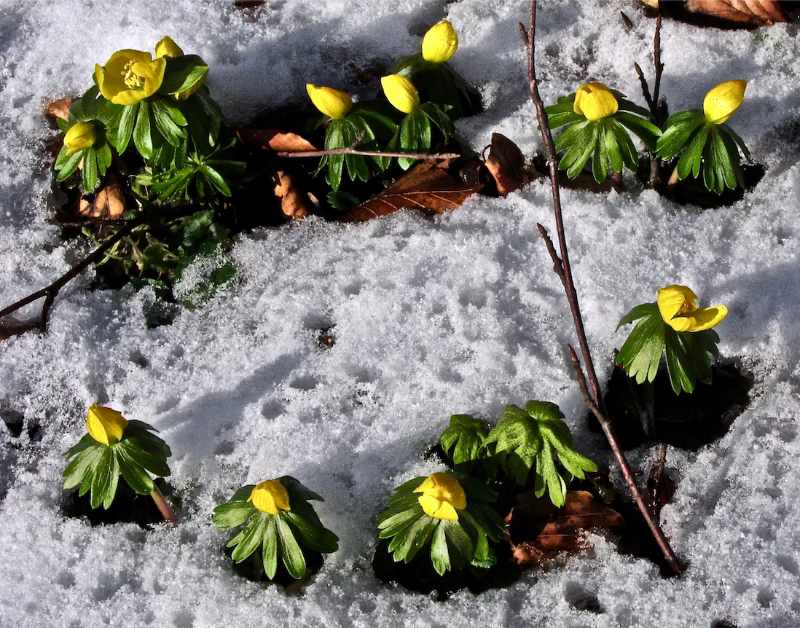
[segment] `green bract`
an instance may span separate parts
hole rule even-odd
[[[651,150],[655,150],[657,140],[662,131],[650,121],[650,112],[627,100],[623,94],[615,90],[609,90],[617,100],[618,110],[613,114],[594,120],[587,119],[583,114],[575,112],[575,93],[557,99],[557,104],[546,108],[549,123],[552,130],[569,124],[567,129],[559,135],[555,142],[556,151],[565,153],[559,163],[559,169],[565,170],[570,178],[576,178],[591,157],[593,177],[600,183],[607,177],[609,166],[615,172],[621,172],[624,165],[634,172],[638,166],[638,154],[629,134],[633,133]]]
[[[91,491],[91,507],[98,508],[101,504],[106,510],[111,506],[116,492],[120,473],[133,490],[140,494],[149,495],[154,491],[154,483],[149,473],[162,477],[170,476],[170,470],[165,460],[172,455],[169,446],[160,438],[150,432],[156,431],[151,425],[130,419],[118,441],[110,445],[103,444],[87,434],[73,447],[66,452],[65,456],[72,459],[63,473],[65,490],[80,485],[79,496]]]
[[[243,529],[228,542],[228,547],[234,547],[232,558],[237,563],[243,561],[261,547],[260,555],[265,573],[270,580],[275,579],[279,557],[291,576],[297,580],[306,573],[305,548],[322,553],[332,553],[338,550],[338,537],[322,525],[309,500],[324,501],[320,496],[306,488],[297,480],[289,476],[276,479],[288,492],[290,509],[278,510],[277,515],[260,510],[249,500],[256,486],[248,485],[236,491],[230,501],[215,508],[212,520],[219,529],[230,529],[244,524]]]
[[[494,479],[497,471],[497,463],[492,452],[487,451],[484,441],[489,432],[487,424],[468,415],[454,415],[450,417],[449,427],[444,430],[440,438],[440,444],[445,454],[452,460],[454,467],[457,471],[469,474],[473,469],[476,463],[481,463],[488,479]]]
[[[744,188],[744,180],[740,162],[739,148],[749,161],[750,154],[742,139],[727,124],[710,122],[700,108],[676,113],[669,117],[666,123],[664,132],[657,141],[655,153],[660,159],[669,160],[682,152],[676,168],[678,178],[682,180],[688,176],[699,177],[701,170],[704,183],[707,189],[721,195],[725,188],[734,189],[738,186]]]
[[[488,541],[499,542],[502,536],[503,521],[489,504],[497,500],[497,494],[480,481],[455,473],[448,473],[463,489],[466,499],[466,508],[458,510],[458,520],[439,519],[426,515],[420,502],[420,492],[415,492],[426,480],[425,476],[414,478],[397,488],[387,503],[388,508],[379,518],[380,539],[392,539],[387,550],[393,554],[394,562],[411,562],[421,551],[430,552],[430,558],[437,573],[442,575],[449,570],[460,570],[466,565],[489,568],[497,561]]]
[[[571,433],[558,406],[549,402],[529,401],[524,410],[515,405],[507,405],[499,422],[486,439],[485,444],[496,443],[496,453],[501,466],[520,485],[525,486],[535,463],[535,495],[540,498],[547,490],[553,504],[560,507],[564,505],[567,487],[575,476],[583,480],[585,471],[593,472],[597,470],[595,463],[574,450]],[[558,460],[566,472],[561,472],[557,469],[554,453],[558,454]]]
[[[662,354],[666,355],[666,365],[672,388],[676,395],[682,390],[691,393],[694,389],[698,380],[707,384],[711,383],[712,373],[709,354],[719,357],[718,345],[719,337],[713,329],[688,332],[677,331],[665,323],[657,303],[647,303],[635,307],[621,319],[617,327],[640,320],[633,329],[617,355],[616,362],[622,366],[628,376],[636,379],[637,383],[650,382],[654,381],[660,366]]]
[[[431,103],[423,103],[416,110],[406,115],[399,124],[399,128],[389,143],[387,149],[392,152],[427,153],[431,150],[432,141],[431,122],[441,132],[445,145],[454,136],[455,130],[451,119],[438,105]],[[401,157],[396,160],[401,168],[405,170],[415,163],[417,159]]]

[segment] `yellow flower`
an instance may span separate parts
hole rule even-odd
[[[329,87],[321,87],[308,83],[306,86],[307,92],[315,107],[322,113],[335,119],[342,118],[348,114],[352,107],[352,100],[349,94]]]
[[[79,151],[92,147],[97,139],[97,130],[95,126],[92,122],[78,122],[69,129],[66,134],[64,140],[64,144],[67,149],[67,155],[71,155]]]
[[[154,94],[162,84],[167,63],[165,58],[160,58],[153,60],[151,54],[135,50],[125,49],[114,53],[104,67],[96,64],[95,73],[101,94],[108,100],[115,104],[124,105],[133,105]]]
[[[128,426],[128,421],[124,418],[120,412],[107,407],[103,407],[93,404],[89,409],[86,424],[87,431],[92,438],[101,443],[107,445],[112,445],[120,440],[124,430]]]
[[[381,78],[382,87],[387,98],[392,105],[401,112],[408,114],[413,113],[420,106],[420,101],[418,91],[408,79],[398,74],[395,74]]]
[[[585,116],[587,120],[595,121],[615,114],[618,110],[618,103],[614,95],[608,87],[601,83],[594,82],[581,85],[576,92],[573,108],[574,112]]]
[[[280,510],[291,510],[289,500],[289,496],[286,488],[282,486],[278,480],[267,480],[257,485],[252,491],[247,501],[252,501],[254,506],[261,511],[273,515],[277,515]]]
[[[444,63],[450,59],[456,53],[458,46],[458,37],[456,32],[449,21],[445,19],[440,22],[429,29],[423,37],[422,46],[422,56],[427,61],[439,64]]]
[[[718,85],[708,92],[704,99],[703,106],[706,119],[710,122],[716,124],[721,124],[728,120],[739,107],[743,101],[747,84],[746,80],[729,80]]]
[[[166,36],[157,43],[155,49],[156,57],[159,58],[167,56],[175,58],[183,56],[183,50],[168,36]]]
[[[428,516],[438,519],[453,521],[458,520],[457,510],[462,510],[466,508],[466,497],[463,489],[459,483],[446,473],[440,472],[428,476],[424,482],[413,491],[417,493],[422,493],[418,500],[424,511]]]
[[[685,286],[677,285],[672,285],[658,290],[657,304],[663,320],[674,329],[681,332],[695,332],[709,329],[722,321],[726,316],[728,311],[726,306],[716,306],[702,309],[698,309],[695,302],[697,297],[692,290]]]

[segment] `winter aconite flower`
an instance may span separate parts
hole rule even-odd
[[[306,87],[308,95],[317,109],[324,114],[334,119],[339,119],[345,117],[352,110],[353,103],[349,94],[329,87],[318,86],[308,83]]]
[[[436,519],[451,521],[458,521],[458,515],[456,511],[465,509],[467,504],[464,490],[456,480],[444,472],[437,472],[427,477],[424,482],[412,492],[417,493],[422,493],[418,500],[425,514]]]
[[[697,295],[688,287],[679,285],[672,285],[658,290],[657,304],[664,322],[678,332],[697,332],[706,330],[715,326],[725,318],[728,311],[725,305],[699,309],[696,304]]]
[[[440,22],[429,29],[423,37],[422,46],[422,55],[425,60],[430,62],[439,64],[447,62],[456,53],[458,46],[458,37],[455,30],[449,21],[445,19]]]
[[[382,87],[387,98],[392,105],[401,112],[408,114],[414,113],[420,107],[420,100],[418,92],[410,80],[398,74],[394,74],[381,78]]]
[[[575,113],[583,115],[586,119],[591,121],[603,119],[617,113],[618,109],[618,101],[610,89],[602,83],[593,82],[581,85],[576,92],[573,109]]]
[[[729,80],[718,85],[708,92],[703,102],[703,107],[706,120],[714,124],[720,124],[726,122],[740,106],[743,101],[747,84],[746,80]]]
[[[157,43],[155,49],[156,57],[159,58],[167,56],[175,58],[183,56],[183,51],[169,36],[165,36],[162,40]]]
[[[71,155],[79,151],[84,150],[93,146],[97,140],[97,130],[95,125],[91,122],[76,122],[67,132],[64,138],[64,145],[67,149],[66,154]]]
[[[108,100],[115,104],[124,105],[133,105],[155,94],[163,82],[167,61],[164,57],[153,60],[151,53],[128,49],[124,49],[113,54],[105,66],[95,65],[95,72],[101,94]]]
[[[251,501],[256,508],[261,511],[273,515],[277,515],[280,510],[291,511],[288,492],[285,487],[277,480],[267,480],[254,487],[247,501]]]
[[[176,59],[184,56],[183,50],[167,35],[162,40],[157,43],[155,48],[156,58],[162,58],[167,57]],[[193,83],[191,86],[172,94],[173,98],[177,100],[186,100],[192,95],[199,90],[204,83],[207,77],[207,72],[205,72],[200,79]],[[195,60],[194,65],[201,68],[207,68],[207,64],[199,57],[192,55]]]
[[[128,425],[128,420],[124,418],[120,412],[107,407],[102,407],[95,404],[89,408],[86,423],[86,427],[89,434],[93,439],[102,444],[110,446],[119,441],[122,437],[123,432]]]

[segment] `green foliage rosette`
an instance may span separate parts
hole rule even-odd
[[[380,539],[391,539],[388,548],[395,562],[411,563],[421,552],[429,553],[434,568],[440,576],[451,570],[460,570],[468,565],[481,568],[490,567],[497,561],[488,541],[498,542],[502,537],[503,521],[490,505],[498,496],[482,482],[460,474],[439,472],[426,477],[417,477],[398,487],[388,501],[388,508],[379,518]]]
[[[720,306],[698,309],[694,292],[686,286],[672,285],[658,290],[658,300],[654,303],[642,304],[634,308],[620,320],[617,329],[623,325],[638,321],[617,355],[616,362],[622,366],[628,376],[634,378],[640,384],[646,381],[653,382],[659,370],[663,355],[673,391],[678,394],[683,390],[691,394],[698,381],[711,384],[712,374],[709,354],[716,358],[719,354],[718,347],[719,337],[713,328],[727,316],[727,307]]]
[[[215,508],[212,520],[219,529],[229,529],[244,525],[241,531],[230,540],[227,547],[234,547],[232,558],[238,564],[261,548],[256,557],[263,565],[264,573],[272,581],[275,577],[280,559],[292,578],[301,579],[306,571],[306,554],[308,550],[324,553],[332,553],[338,550],[338,537],[323,526],[309,500],[324,501],[321,497],[290,476],[283,477],[240,488],[228,502]]]
[[[739,151],[749,160],[750,154],[741,137],[725,123],[739,107],[743,101],[747,82],[743,80],[732,80],[719,84],[705,96],[703,109],[694,109],[673,114],[666,122],[665,129],[656,146],[656,154],[660,159],[669,160],[681,153],[674,175],[681,181],[690,175],[696,178],[702,173],[703,182],[707,189],[721,195],[725,188],[745,187]]]
[[[586,472],[597,472],[596,464],[575,450],[571,433],[558,406],[549,402],[529,401],[523,409],[515,405],[507,405],[498,423],[485,440],[486,445],[495,443],[497,459],[505,472],[521,486],[526,486],[531,472],[535,472],[534,490],[537,497],[542,497],[547,491],[553,504],[558,507],[564,506],[567,488],[574,477],[583,479]]]
[[[488,480],[492,480],[497,476],[498,465],[493,446],[487,445],[485,441],[489,433],[489,427],[485,422],[467,415],[453,415],[450,419],[448,428],[444,430],[440,438],[440,444],[445,455],[452,461],[454,469],[458,472],[470,475],[479,467]]]
[[[120,474],[133,490],[140,494],[151,495],[157,490],[149,473],[163,477],[171,475],[166,460],[171,454],[170,448],[163,440],[153,434],[154,428],[143,422],[125,419],[120,413],[110,408],[93,405],[89,408],[86,425],[88,433],[74,446],[67,451],[65,456],[72,459],[63,473],[64,479],[63,488],[70,489],[80,485],[79,495],[83,495],[90,491],[91,508],[110,508],[115,496]]]
[[[569,125],[555,140],[556,151],[564,154],[559,163],[559,170],[567,170],[567,175],[573,179],[578,176],[590,158],[592,159],[592,172],[597,183],[606,180],[609,167],[615,172],[622,172],[623,165],[635,172],[638,167],[638,154],[629,134],[635,134],[651,151],[655,150],[657,140],[662,131],[650,121],[650,112],[627,100],[623,94],[597,82],[582,84],[575,93],[558,99],[557,104],[545,109],[551,129]]]

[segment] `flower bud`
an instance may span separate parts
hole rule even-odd
[[[444,63],[450,59],[456,52],[458,47],[458,37],[456,32],[449,21],[445,19],[440,22],[429,29],[423,37],[422,46],[422,56],[427,61],[439,64]]]
[[[739,107],[743,101],[747,84],[746,80],[729,80],[718,85],[708,92],[704,99],[703,106],[706,120],[714,124],[721,124],[728,120]]]
[[[601,83],[594,82],[581,85],[576,92],[573,108],[574,112],[585,116],[586,119],[592,121],[601,119],[615,114],[618,110],[618,103],[614,95],[608,87]]]
[[[289,496],[286,488],[282,486],[278,480],[267,480],[257,485],[252,491],[247,501],[252,501],[254,506],[261,511],[273,515],[277,515],[280,510],[291,510],[289,500]]]
[[[180,57],[184,55],[182,50],[169,36],[165,36],[162,40],[157,43],[155,49],[156,57],[159,58],[167,56],[174,58]]]
[[[392,75],[381,78],[382,87],[387,98],[392,105],[401,112],[408,114],[412,113],[417,110],[420,104],[420,98],[417,90],[411,82],[406,78],[397,74]]]
[[[709,329],[722,321],[728,313],[727,307],[723,305],[700,309],[696,305],[697,296],[689,287],[678,285],[672,285],[658,290],[657,304],[663,321],[678,332],[696,332]]]
[[[67,155],[71,155],[79,151],[92,147],[97,139],[97,129],[93,122],[78,122],[69,129],[66,134],[64,140],[64,144],[67,148]]]
[[[424,482],[413,491],[417,493],[422,493],[418,500],[424,511],[428,516],[438,519],[453,521],[458,521],[458,515],[456,511],[466,509],[466,496],[462,486],[453,478],[442,471],[428,476]]]
[[[307,92],[316,108],[325,115],[335,119],[343,118],[349,113],[352,107],[352,100],[349,94],[329,87],[320,87],[309,83],[306,86]]]
[[[102,407],[95,404],[89,408],[86,424],[87,431],[92,438],[101,443],[109,446],[114,444],[120,440],[124,430],[128,426],[128,421],[124,418],[120,412],[107,407]]]

